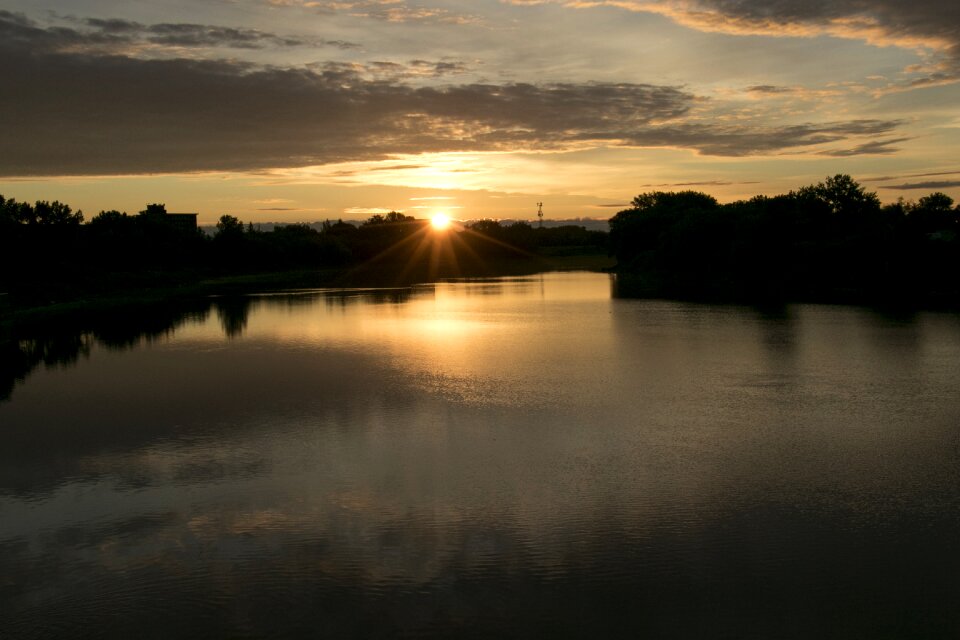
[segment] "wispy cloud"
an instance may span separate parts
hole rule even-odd
[[[342,76],[346,84],[359,79],[366,81],[383,81],[396,82],[428,78],[433,79],[464,74],[469,71],[467,64],[461,61],[444,60],[440,61],[430,61],[419,59],[402,62],[389,61],[353,62],[324,62],[307,65],[307,69],[329,76]]]
[[[931,190],[952,188],[956,187],[960,187],[960,180],[953,180],[949,181],[931,181],[911,183],[907,183],[892,185],[883,185],[879,186],[880,189],[903,190]]]
[[[480,18],[472,14],[454,12],[445,8],[424,6],[408,3],[401,0],[267,0],[268,4],[278,7],[300,7],[327,13],[343,13],[356,17],[368,18],[396,23],[470,24],[480,22]]]
[[[852,148],[842,149],[836,149],[820,151],[818,154],[833,157],[846,157],[866,155],[889,155],[898,152],[899,148],[893,145],[913,139],[906,137],[901,137],[885,140],[880,140],[863,143]]]
[[[644,147],[677,147],[695,150],[704,155],[738,157],[775,154],[789,150],[805,149],[862,136],[870,137],[894,131],[904,123],[898,120],[860,119],[856,120],[788,125],[757,125],[752,123],[708,124],[698,122],[651,128],[624,135],[621,140],[628,144]]]
[[[678,182],[639,185],[644,188],[662,188],[667,187],[671,188],[684,187],[726,186],[759,184],[759,181],[738,181],[716,180],[710,180],[708,181]]]
[[[381,207],[350,207],[343,210],[343,215],[366,215],[385,214],[394,211],[403,212],[403,210],[399,210]]]
[[[748,97],[765,100],[776,99],[783,99],[793,101],[802,100],[821,101],[842,96],[844,94],[858,87],[842,87],[813,88],[794,85],[787,86],[781,85],[752,85],[743,89]]]
[[[862,182],[883,182],[891,180],[898,180],[921,177],[935,177],[951,175],[960,175],[960,170],[953,170],[951,171],[946,171],[930,172],[905,174],[897,176],[891,176],[869,177],[861,179]]]

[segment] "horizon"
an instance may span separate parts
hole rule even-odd
[[[0,15],[0,67],[13,90],[0,100],[0,117],[12,125],[0,166],[0,194],[20,201],[59,200],[91,216],[102,210],[138,211],[145,202],[164,202],[170,211],[199,211],[203,225],[226,213],[256,223],[367,217],[390,209],[425,218],[442,211],[452,217],[535,220],[538,201],[551,219],[606,219],[647,191],[701,190],[724,202],[788,192],[843,172],[888,203],[941,191],[960,201],[960,166],[953,152],[960,140],[960,13],[929,0],[904,5],[893,0],[825,5],[687,0],[570,3],[557,0],[308,2],[300,0],[239,0],[233,3],[10,0]]]

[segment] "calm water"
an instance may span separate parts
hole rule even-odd
[[[612,298],[608,275],[548,274],[529,278],[447,283],[393,291],[309,292],[208,301],[162,314],[124,317],[23,342],[0,409],[0,636],[8,638],[97,637],[345,637],[954,638],[960,634],[960,316],[934,313],[892,316],[852,307],[794,306],[773,310]]]

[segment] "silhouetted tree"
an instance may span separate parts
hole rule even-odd
[[[225,214],[221,216],[216,225],[217,232],[215,237],[220,239],[235,238],[241,238],[244,232],[244,225],[237,217]]]
[[[625,281],[632,280],[644,283],[638,290],[644,294],[748,298],[769,297],[847,301],[909,299],[924,296],[960,298],[955,274],[960,272],[960,242],[957,238],[958,216],[952,200],[943,194],[931,194],[916,204],[900,202],[881,208],[877,195],[866,191],[849,176],[841,174],[782,196],[755,198],[722,206],[703,194],[665,194],[661,192],[642,194],[633,200],[633,208],[618,213],[610,221],[611,248]]]
[[[472,231],[492,237],[499,237],[502,231],[502,227],[498,221],[490,219],[481,219],[470,223],[466,226]]]
[[[646,261],[648,267],[654,267],[652,261],[660,263],[668,254],[656,251],[668,244],[685,253],[684,244],[694,236],[688,235],[685,239],[683,229],[698,236],[698,245],[700,241],[701,230],[696,228],[696,220],[705,220],[704,216],[714,214],[720,205],[712,196],[696,191],[667,192],[655,191],[638,195],[631,202],[632,208],[618,212],[610,221],[610,251],[624,267]]]
[[[916,204],[907,207],[907,218],[911,228],[920,233],[926,234],[941,233],[956,233],[958,229],[958,221],[960,217],[958,210],[953,207],[954,202],[952,198],[941,192],[936,192],[921,198]]]
[[[69,206],[58,201],[49,202],[47,201],[37,201],[34,206],[34,221],[36,224],[53,226],[55,225],[70,226],[77,226],[83,222],[83,215],[81,210],[74,214]]]
[[[387,223],[406,222],[415,220],[414,216],[408,216],[403,214],[396,211],[389,211],[384,218],[384,221]]]
[[[797,195],[800,199],[809,202],[819,201],[833,214],[845,215],[849,216],[871,214],[880,210],[880,202],[876,193],[868,192],[848,175],[844,174],[838,174],[832,177],[827,177],[824,182],[798,189]]]
[[[0,194],[0,228],[7,227],[12,227],[23,223],[21,209],[25,203],[19,203],[12,198],[7,200]]]
[[[125,213],[113,210],[102,211],[92,218],[88,224],[93,228],[117,228],[130,222],[133,219]]]
[[[14,199],[4,200],[0,197],[0,222],[10,224],[22,225],[35,223],[35,215],[33,206],[25,202],[18,202]]]
[[[415,221],[414,217],[405,215],[396,211],[391,211],[386,214],[375,214],[362,224],[366,225],[376,225],[408,222]]]
[[[153,203],[151,204],[147,204],[145,209],[140,211],[139,215],[146,218],[157,218],[161,216],[165,216],[167,212],[166,209],[165,204],[159,203]]]
[[[338,219],[336,223],[329,224],[329,220],[323,227],[323,232],[333,236],[348,237],[356,233],[357,227],[351,224],[343,222],[343,219]]]

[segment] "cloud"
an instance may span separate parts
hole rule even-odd
[[[356,17],[368,18],[397,23],[409,23],[472,24],[480,21],[477,16],[452,12],[444,8],[417,6],[398,0],[267,0],[268,4],[280,7],[298,7],[316,10],[325,13],[343,13]]]
[[[921,177],[934,177],[960,174],[960,170],[955,170],[953,171],[927,172],[923,173],[906,174],[899,176],[884,176],[867,178],[861,179],[861,182],[877,182],[901,179]]]
[[[941,0],[918,0],[908,3],[898,0],[611,0],[582,1],[556,0],[567,6],[581,8],[600,6],[614,6],[634,11],[656,13],[669,17],[679,23],[700,30],[745,35],[775,35],[811,37],[825,34],[865,40],[873,44],[912,47],[921,46],[945,50],[956,44],[958,37],[956,30],[960,20],[956,11],[945,11]]]
[[[882,189],[909,190],[926,190],[945,189],[949,188],[960,187],[960,180],[953,180],[949,181],[932,181],[912,183],[906,183],[895,185],[884,185],[878,187]]]
[[[925,49],[936,53],[940,59],[927,71],[916,69],[921,75],[890,86],[888,91],[951,83],[960,81],[960,12],[941,0],[833,0],[531,0],[500,0],[509,4],[525,5],[552,2],[575,8],[611,6],[633,11],[660,14],[688,27],[702,31],[741,35],[812,37],[824,35],[861,40],[877,46],[896,46],[908,49]]]
[[[795,85],[790,86],[774,85],[754,85],[746,87],[744,91],[749,98],[760,100],[773,100],[779,98],[785,98],[793,102],[800,100],[822,101],[841,96],[846,92],[855,91],[867,91],[863,84],[849,83],[835,83],[829,87],[814,89],[807,87]]]
[[[169,49],[208,48],[252,49],[327,46],[342,49],[355,49],[360,45],[340,40],[310,39],[284,36],[258,30],[189,23],[164,23],[148,25],[126,20],[112,19],[62,17],[63,21],[77,27],[57,26],[44,27],[22,15],[0,10],[0,37],[9,48],[27,47],[35,53],[83,53],[105,55],[125,55]]]
[[[381,61],[373,61],[365,63],[355,62],[328,62],[308,64],[307,68],[326,75],[341,75],[348,81],[354,81],[359,78],[365,81],[384,81],[397,82],[402,80],[433,79],[447,76],[465,74],[469,70],[466,64],[460,61],[428,61],[420,59],[415,59],[407,62]]]
[[[266,33],[256,30],[219,27],[196,24],[178,23],[164,23],[144,27],[141,32],[150,43],[176,47],[207,47],[260,48],[267,45],[282,46],[301,46],[308,44],[303,40],[292,38],[283,38],[270,33]]]
[[[396,210],[394,209],[379,207],[350,207],[344,209],[342,213],[345,215],[365,215],[386,214]],[[398,210],[398,212],[403,212],[403,210]]]
[[[772,154],[792,149],[798,149],[837,142],[860,136],[870,137],[892,132],[904,123],[898,120],[861,119],[857,120],[772,126],[762,126],[754,124],[713,124],[691,123],[641,130],[628,135],[624,131],[622,139],[627,143],[637,146],[679,147],[697,150],[700,154],[733,157]]]
[[[760,184],[760,181],[737,181],[713,180],[711,181],[703,181],[672,183],[650,184],[639,185],[644,188],[671,187],[715,186],[724,186],[747,185]]]
[[[755,85],[753,86],[747,87],[746,91],[751,93],[770,94],[774,95],[779,94],[792,93],[795,88],[782,86],[764,85]]]
[[[868,142],[848,149],[824,150],[818,154],[833,157],[847,157],[865,155],[889,155],[897,152],[899,149],[891,145],[913,139],[908,137],[903,137],[886,140],[881,140]]]
[[[567,150],[599,146],[669,147],[722,156],[765,154],[888,134],[902,125],[896,120],[857,120],[772,126],[705,118],[690,120],[693,107],[704,101],[679,87],[635,83],[467,84],[423,88],[402,82],[407,68],[430,66],[419,60],[406,65],[379,65],[380,75],[369,73],[370,66],[322,65],[310,68],[257,67],[249,63],[199,59],[142,59],[117,55],[96,55],[62,46],[75,39],[75,33],[54,28],[42,29],[17,16],[0,15],[0,29],[18,34],[15,39],[0,38],[0,77],[17,91],[0,98],[0,120],[10,126],[0,160],[0,176],[127,174],[254,170],[385,159],[395,155],[459,151]],[[117,21],[103,26],[104,37],[140,27]]]

